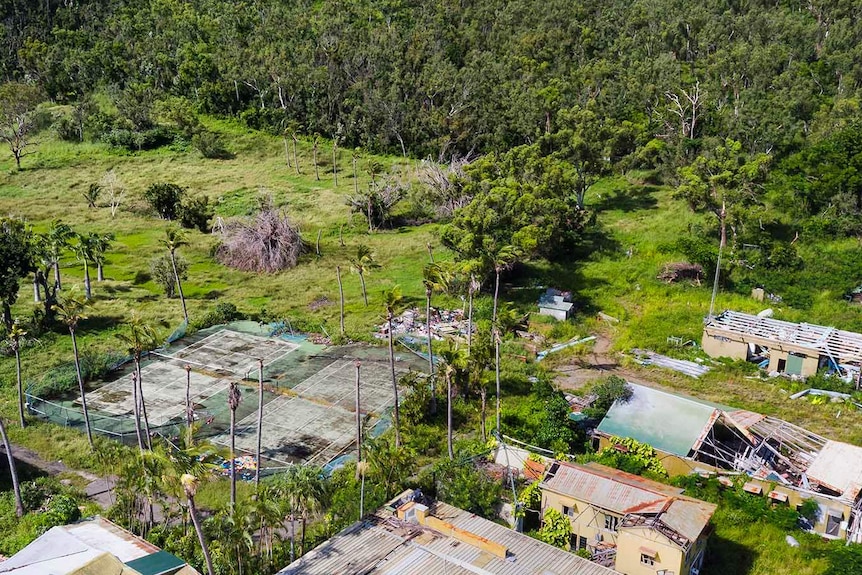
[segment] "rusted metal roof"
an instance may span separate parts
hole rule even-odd
[[[664,512],[657,517],[666,525],[691,541],[695,541],[708,524],[717,507],[715,504],[710,503],[691,498],[674,498]]]
[[[549,468],[541,487],[559,494],[572,497],[588,503],[593,506],[619,514],[639,512],[656,512],[662,509],[670,496],[681,494],[684,490],[594,463],[580,465],[557,461]]]

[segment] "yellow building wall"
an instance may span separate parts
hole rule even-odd
[[[594,508],[586,502],[574,498],[561,495],[547,490],[543,490],[542,503],[542,517],[551,508],[563,513],[563,506],[573,509],[572,515],[568,516],[572,527],[572,535],[586,538],[589,543],[593,544],[597,542],[596,534],[602,535],[602,541],[606,543],[615,543],[617,539],[617,533],[604,527],[606,515],[617,517],[618,521],[622,520],[621,516],[605,513],[601,510]]]
[[[727,339],[721,336],[712,336],[704,330],[702,338],[702,347],[705,353],[711,357],[725,357],[746,360],[748,352],[748,345],[744,342]]]
[[[656,531],[645,528],[626,528],[619,531],[617,542],[617,554],[614,569],[625,575],[654,575],[657,571],[666,570],[677,575],[688,575],[688,571],[683,571],[686,565],[685,556],[682,549],[670,543],[668,539]],[[646,565],[641,563],[642,546],[657,552],[653,565]]]

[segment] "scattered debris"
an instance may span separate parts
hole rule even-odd
[[[324,307],[332,304],[331,300],[325,296],[319,296],[309,303],[308,307],[310,311],[316,311]]]
[[[442,340],[447,337],[466,337],[468,328],[468,322],[462,309],[450,310],[431,308],[431,339]],[[405,311],[393,319],[393,335],[397,337],[406,337],[416,340],[422,340],[427,341],[427,324],[422,321],[423,317],[417,307]],[[380,325],[374,337],[378,339],[388,339],[388,322]]]
[[[704,271],[702,266],[698,264],[694,264],[686,262],[667,263],[657,278],[668,283],[673,283],[681,281],[691,281],[700,286],[704,276]]]
[[[691,361],[674,359],[648,350],[634,349],[632,351],[635,357],[635,360],[642,365],[647,366],[653,365],[679,372],[694,378],[698,378],[704,375],[710,371],[710,367]]]
[[[597,314],[598,319],[604,320],[605,321],[609,323],[620,323],[620,320],[601,311],[600,310]]]
[[[538,353],[536,361],[540,361],[545,358],[548,354],[557,352],[570,347],[595,340],[597,336],[589,336],[579,339],[573,339],[567,342],[555,345],[548,349]]]
[[[834,401],[836,400],[841,401],[853,398],[849,394],[826,390],[809,388],[791,395],[789,399],[798,399],[807,395],[822,396],[828,396]]]

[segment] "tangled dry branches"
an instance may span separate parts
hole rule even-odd
[[[227,221],[220,232],[221,242],[216,251],[216,259],[225,265],[239,270],[272,273],[296,266],[305,246],[297,226],[292,223],[286,215],[271,207],[265,207],[261,212],[249,218],[239,218]]]

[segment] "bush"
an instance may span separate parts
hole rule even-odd
[[[145,198],[151,207],[162,219],[171,220],[176,220],[182,209],[181,203],[185,194],[185,189],[175,184],[169,183],[154,183],[149,186],[144,193]]]
[[[152,280],[161,286],[167,298],[174,298],[177,294],[177,285],[173,267],[170,256],[167,253],[153,258],[150,263],[150,271]],[[187,279],[188,264],[185,259],[176,254],[175,259],[177,273],[181,280]]]
[[[206,233],[210,231],[210,221],[214,214],[214,209],[210,206],[208,197],[204,196],[189,197],[181,203],[179,210],[179,218],[181,226],[188,229],[196,229],[202,233]]]
[[[230,155],[225,148],[221,136],[213,132],[207,131],[203,131],[192,136],[191,144],[206,158],[213,159],[228,159]]]
[[[130,151],[138,151],[155,149],[171,143],[174,139],[174,135],[169,129],[162,127],[156,127],[143,131],[137,131],[121,128],[113,128],[102,134],[101,139],[103,142],[115,147],[123,148]]]
[[[77,375],[74,362],[67,362],[56,366],[45,373],[41,379],[30,387],[30,393],[41,398],[48,398],[61,396],[68,393],[78,391]],[[84,350],[80,355],[79,361],[83,380],[87,382],[103,378],[111,371],[124,359],[125,355],[115,352],[98,352],[90,350]]]
[[[244,314],[240,313],[237,308],[233,303],[223,302],[218,304],[206,315],[194,323],[194,328],[201,329],[213,326],[226,324],[237,320],[244,319]]]

